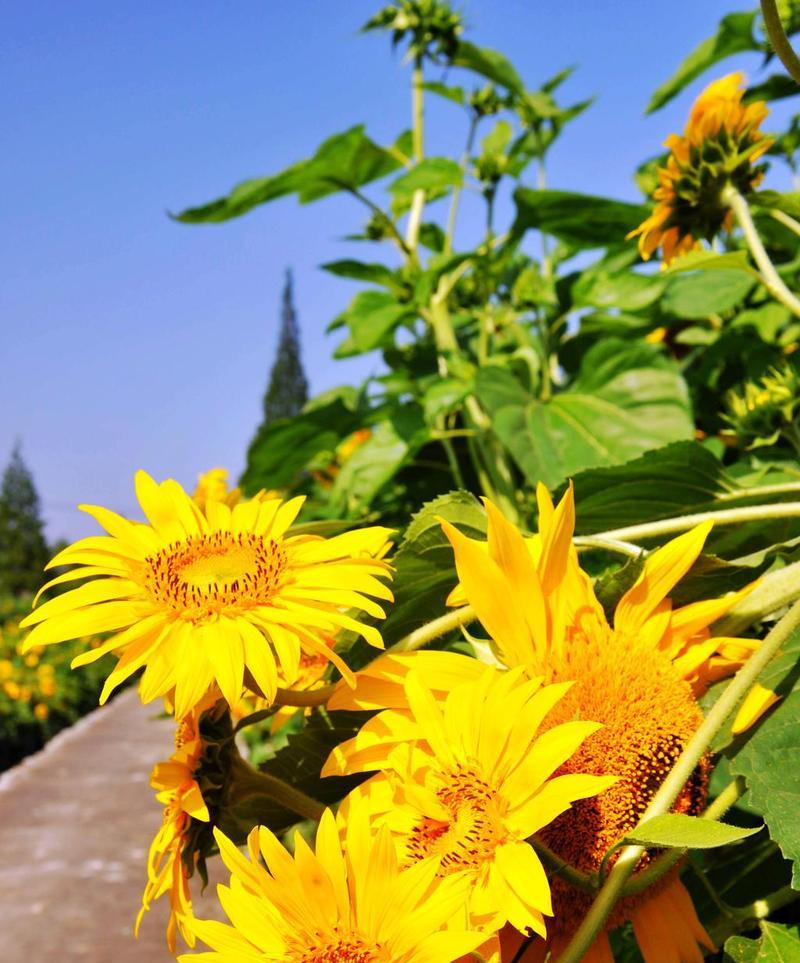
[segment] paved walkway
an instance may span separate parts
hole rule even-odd
[[[168,963],[172,958],[165,946],[166,898],[156,903],[144,920],[138,942],[133,938],[132,925],[141,900],[147,849],[162,817],[148,781],[152,765],[172,752],[172,722],[155,718],[156,706],[142,707],[134,690],[128,691],[56,737],[40,752],[0,777],[0,905],[3,963],[41,963],[63,959],[72,963]],[[213,877],[205,896],[194,900],[198,917],[217,916]],[[208,864],[221,880],[219,859]]]

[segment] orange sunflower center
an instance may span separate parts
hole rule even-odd
[[[447,774],[436,794],[439,801],[449,813],[448,820],[425,816],[417,824],[407,840],[407,852],[411,863],[434,855],[440,858],[440,875],[467,869],[473,870],[492,857],[504,834],[500,801],[491,786],[473,769],[461,768]]]
[[[598,796],[577,802],[542,832],[542,840],[567,862],[588,873],[596,872],[609,848],[635,827],[688,741],[704,719],[690,687],[661,652],[611,632],[601,645],[575,638],[567,648],[567,656],[554,662],[553,681],[575,680],[575,684],[554,712],[552,723],[574,718],[598,721],[604,727],[589,737],[558,772],[617,775],[620,781]],[[697,815],[702,809],[706,798],[708,765],[700,764],[678,799],[672,811]],[[579,919],[592,899],[555,879],[553,887],[557,919]],[[615,926],[625,919],[632,901],[622,900],[610,925]],[[639,870],[653,858],[650,853],[643,855]]]
[[[268,603],[279,585],[287,563],[285,552],[276,542],[251,533],[214,532],[206,535],[193,536],[159,551],[146,559],[145,584],[153,600],[192,620],[207,618],[232,610],[238,610]]]
[[[321,948],[315,948],[301,957],[300,963],[379,963],[386,958],[376,953],[374,948],[370,948],[361,940],[357,938],[340,940]]]

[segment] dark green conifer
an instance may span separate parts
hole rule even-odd
[[[269,384],[264,400],[264,426],[268,425],[278,419],[295,416],[301,411],[308,398],[308,386],[301,359],[298,322],[293,300],[293,287],[291,270],[287,270],[283,292],[281,326],[276,357],[271,370]]]
[[[44,567],[48,561],[50,554],[44,535],[44,525],[41,516],[39,499],[32,476],[22,457],[19,443],[14,448],[0,485],[0,594],[18,595],[36,591],[45,581]]]

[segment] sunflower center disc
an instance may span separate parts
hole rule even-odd
[[[210,534],[190,537],[159,551],[146,559],[146,584],[152,598],[188,619],[197,620],[268,603],[279,584],[286,565],[286,557],[282,548],[273,541],[251,533],[214,532]]]
[[[474,868],[492,857],[501,839],[502,822],[497,800],[492,788],[472,770],[462,769],[449,773],[437,794],[438,800],[450,813],[450,819],[423,817],[410,835],[408,843],[408,855],[412,862],[434,855],[441,859],[441,874]]]

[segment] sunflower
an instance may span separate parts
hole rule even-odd
[[[710,529],[702,524],[650,554],[633,586],[620,599],[610,623],[572,546],[574,508],[571,488],[556,509],[542,486],[538,488],[540,534],[527,539],[488,502],[488,542],[469,539],[443,522],[454,549],[460,584],[450,600],[469,601],[490,637],[494,653],[501,666],[515,666],[549,684],[574,683],[550,714],[553,722],[587,718],[601,724],[562,765],[557,774],[613,774],[620,778],[607,792],[579,801],[540,831],[540,839],[568,863],[589,874],[597,872],[608,849],[634,827],[703,718],[698,699],[711,683],[737,670],[757,646],[753,640],[715,637],[708,627],[728,611],[748,590],[675,608],[668,595],[697,559]],[[660,941],[664,959],[700,960],[700,946],[711,946],[676,871],[640,895],[622,900],[608,923],[609,929],[631,919],[647,963],[662,963],[653,946]],[[456,653],[420,652],[385,656],[372,664],[349,697],[339,690],[334,701],[338,708],[359,708],[391,703],[399,715],[411,714],[402,684],[412,671],[420,673],[433,691],[443,693],[455,678],[474,679],[477,661]],[[566,942],[592,899],[557,877],[552,882],[554,917],[547,946],[552,949]],[[709,764],[703,761],[680,795],[674,810],[695,815],[704,808]],[[770,704],[766,690],[744,706],[736,725],[741,729]],[[605,932],[592,948],[596,960],[611,960]],[[530,949],[534,960],[544,943]]]
[[[215,701],[212,695],[178,722],[175,735],[175,751],[168,761],[155,764],[151,778],[151,785],[157,792],[156,799],[164,805],[163,822],[150,847],[147,863],[147,881],[135,927],[137,937],[144,914],[155,900],[168,893],[171,908],[167,930],[167,941],[170,951],[175,954],[178,930],[190,946],[194,946],[194,936],[185,923],[193,915],[189,879],[189,864],[193,872],[198,858],[189,843],[194,821],[209,823],[210,815],[195,774],[204,750],[199,728],[200,715]]]
[[[353,673],[324,639],[342,628],[356,631],[372,646],[383,648],[380,632],[347,612],[358,609],[380,619],[385,613],[369,596],[391,601],[391,592],[379,578],[389,576],[389,567],[384,560],[389,530],[375,527],[331,537],[287,534],[304,501],[254,498],[231,507],[209,498],[202,509],[172,479],[158,484],[143,471],[136,475],[136,492],[148,523],[131,522],[101,507],[82,506],[109,534],[82,539],[55,556],[49,567],[76,563],[79,567],[50,581],[50,585],[83,578],[92,580],[45,603],[23,621],[33,627],[25,648],[56,643],[97,632],[114,633],[104,644],[74,659],[73,666],[86,664],[113,650],[121,655],[101,694],[101,704],[122,681],[145,665],[139,692],[145,702],[174,690],[175,715],[184,716],[216,682],[230,705],[239,701],[245,678],[271,702],[276,693],[278,663],[288,683],[297,678],[301,652],[325,656],[352,682]]]
[[[764,176],[765,166],[754,164],[774,142],[758,129],[770,111],[762,100],[743,105],[744,75],[737,71],[715,81],[705,88],[694,103],[683,135],[670,135],[664,143],[671,150],[665,166],[658,169],[659,184],[653,196],[657,203],[653,213],[627,237],[638,236],[641,255],[646,260],[661,246],[664,267],[676,257],[699,246],[701,239],[712,240],[720,230],[732,228],[732,215],[722,198],[723,187],[731,183],[740,193],[747,194],[757,186]]]
[[[490,933],[509,921],[518,929],[546,935],[544,916],[552,913],[549,884],[540,860],[527,840],[580,799],[596,795],[614,783],[613,777],[573,773],[552,777],[598,727],[593,721],[566,721],[550,726],[550,714],[570,689],[570,683],[542,686],[540,679],[527,679],[522,668],[504,672],[484,666],[477,680],[456,686],[440,703],[418,675],[411,671],[404,681],[409,712],[386,710],[366,723],[357,736],[335,749],[322,771],[323,776],[380,770],[380,774],[358,787],[343,805],[343,819],[349,819],[350,799],[364,800],[377,825],[390,826],[404,864],[431,861],[440,880],[465,871],[471,879],[470,918],[472,925]]]
[[[241,490],[237,487],[229,490],[228,483],[229,471],[221,467],[216,467],[198,475],[198,481],[192,498],[202,510],[207,501],[213,501],[224,502],[231,508],[241,500]]]
[[[405,869],[400,865],[389,830],[385,827],[373,836],[365,809],[352,805],[342,845],[331,810],[326,810],[317,829],[315,852],[297,832],[293,859],[269,830],[257,826],[248,837],[249,860],[219,831],[215,833],[223,860],[231,873],[230,887],[219,886],[220,901],[232,924],[189,919],[186,926],[214,951],[196,958],[213,963],[384,963],[446,963],[474,950],[486,937],[452,922],[462,915],[469,885],[468,874],[456,874],[444,880],[437,879],[435,866],[427,861]],[[183,963],[192,963],[195,957],[189,953],[178,958]]]

